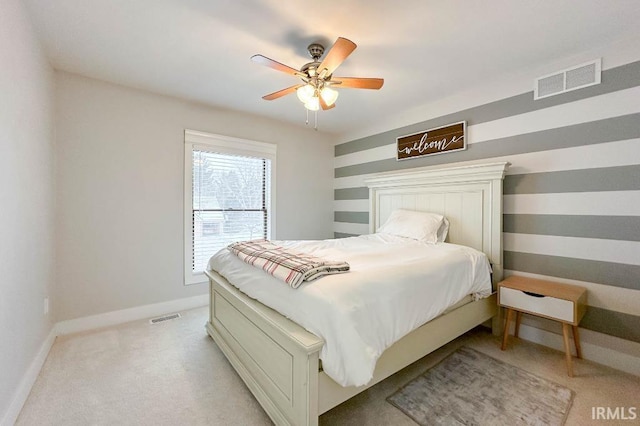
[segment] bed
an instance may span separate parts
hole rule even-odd
[[[494,330],[498,333],[495,293],[489,297],[458,305],[406,335],[383,352],[375,365],[372,379],[364,386],[341,386],[320,369],[319,355],[326,342],[274,310],[247,296],[214,270],[206,271],[210,281],[210,318],[206,329],[273,421],[277,424],[314,425],[318,424],[318,416],[417,360],[476,326],[492,320]],[[372,235],[395,209],[402,209],[440,213],[450,221],[448,242],[471,247],[486,254],[493,266],[493,283],[499,282],[502,275],[502,182],[508,163],[492,163],[440,169],[421,169],[373,175],[364,180],[369,189],[370,210],[369,227]]]

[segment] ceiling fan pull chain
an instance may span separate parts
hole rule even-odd
[[[309,123],[309,110],[305,108],[306,114],[306,116],[305,125],[307,125],[308,127]]]
[[[315,118],[315,122],[314,129],[316,131],[318,131],[318,111],[316,111],[318,110],[314,111]]]

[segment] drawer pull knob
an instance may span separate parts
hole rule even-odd
[[[522,292],[530,296],[540,298],[544,298],[545,296],[541,294],[525,291]]]

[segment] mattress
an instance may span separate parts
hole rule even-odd
[[[289,249],[332,260],[347,261],[351,268],[348,273],[328,276],[304,283],[297,290],[261,270],[245,263],[225,248],[211,258],[208,268],[215,271],[244,293],[286,316],[312,333],[324,339],[325,343],[320,353],[324,372],[341,386],[361,386],[371,381],[376,362],[385,349],[416,328],[438,316],[470,296],[475,299],[490,296],[491,290],[489,262],[483,253],[468,247],[446,243],[428,244],[405,238],[384,234],[374,234],[357,237],[318,241],[279,241],[275,243]]]

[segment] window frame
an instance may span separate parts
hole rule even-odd
[[[276,220],[276,164],[277,144],[267,143],[215,134],[185,129],[184,136],[184,205],[183,211],[184,235],[183,239],[184,243],[184,285],[188,285],[204,283],[208,280],[204,272],[194,273],[191,267],[193,260],[193,166],[192,156],[194,150],[203,150],[222,154],[247,156],[266,159],[270,160],[270,199],[267,217],[267,239],[275,238],[276,232],[275,226]]]

